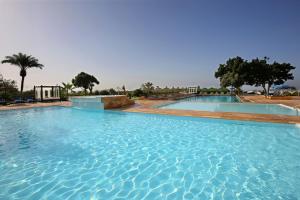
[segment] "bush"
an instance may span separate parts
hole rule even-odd
[[[102,90],[98,93],[101,95],[110,95],[109,91],[107,90]]]
[[[100,95],[100,91],[96,90],[95,92],[94,90],[94,95]]]
[[[145,96],[145,92],[144,94],[143,90],[139,89],[137,89],[133,91],[133,96],[138,97]]]
[[[112,88],[108,90],[109,94],[112,95],[117,95],[119,93],[117,91]]]
[[[223,94],[226,94],[230,91],[226,88],[221,88],[220,87],[219,92]]]
[[[23,92],[23,96],[26,100],[26,98],[34,98],[35,96],[34,90],[27,90],[29,91],[25,91]]]
[[[8,101],[10,101],[19,96],[19,93],[16,84],[16,82],[12,80],[3,79],[3,78],[0,73],[0,98],[4,99]]]
[[[106,89],[102,90],[101,91],[97,90],[92,93],[95,95],[117,95],[118,93],[115,89],[111,88],[110,89]]]
[[[209,93],[215,94],[218,90],[219,89],[213,88],[212,87],[208,89]]]
[[[216,88],[210,87],[212,88],[203,88],[198,91],[200,95],[201,94],[226,94],[230,91],[226,88]]]
[[[133,92],[129,91],[127,92],[127,96],[131,99],[133,96]]]

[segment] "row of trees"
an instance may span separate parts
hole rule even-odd
[[[220,64],[219,67],[215,73],[215,77],[220,79],[220,84],[223,89],[230,86],[236,88],[239,92],[242,85],[262,86],[267,96],[271,86],[283,84],[285,81],[295,79],[291,71],[296,68],[289,63],[279,63],[277,62],[269,63],[269,58],[266,57],[262,59],[257,58],[250,61],[248,61],[240,57],[235,57],[227,60],[225,64]],[[24,81],[27,74],[27,70],[31,68],[37,68],[41,69],[44,67],[35,57],[21,53],[10,56],[6,56],[2,63],[7,63],[19,67],[21,79],[21,96],[23,95]],[[92,75],[82,72],[73,78],[71,83],[62,83],[67,94],[75,88],[83,88],[85,96],[87,93],[87,89],[92,95],[94,86],[99,84],[99,80]],[[147,82],[142,84],[141,88],[133,91],[132,96],[148,96],[154,94],[159,94],[178,93],[186,90],[186,88],[167,88],[154,87],[153,83]],[[0,87],[2,87],[4,94],[7,94],[7,89],[3,88],[8,88],[12,89],[16,84],[16,82],[9,80],[5,80],[2,78]],[[110,90],[96,91],[100,94],[113,94],[120,93],[111,89]],[[127,93],[124,85],[121,89],[125,95]],[[17,90],[16,86],[14,90]],[[12,87],[7,87],[8,85]]]
[[[177,87],[167,88],[169,87],[162,88],[158,86],[153,86],[155,85],[151,82],[145,82],[147,83],[143,83],[139,89],[137,89],[132,92],[132,96],[140,97],[141,96],[147,96],[145,97],[152,95],[162,95],[178,93],[185,91],[186,91],[186,88],[181,88]]]
[[[220,64],[219,67],[215,73],[215,77],[220,79],[220,83],[221,87],[233,87],[240,91],[240,89],[243,85],[260,86],[263,88],[265,95],[268,95],[272,85],[278,85],[282,84],[288,80],[293,80],[294,78],[292,71],[296,68],[289,63],[279,63],[277,62],[269,63],[269,58],[265,57],[262,59],[256,58],[249,61],[244,59],[240,57],[235,57],[227,60],[225,64]]]
[[[117,87],[117,90],[113,89],[113,88],[101,90],[97,90],[93,92],[93,87],[97,84],[98,86],[99,82],[98,79],[92,75],[88,74],[84,72],[82,72],[77,75],[76,75],[74,79],[72,79],[72,83],[62,83],[64,91],[65,91],[67,97],[69,94],[69,92],[71,92],[76,95],[87,95],[87,90],[89,90],[89,94],[92,95],[113,95],[122,94],[126,95],[127,93],[125,86],[124,84],[122,87]],[[84,92],[83,94],[80,92],[74,92],[75,87],[76,88],[82,88]]]
[[[184,87],[170,87],[172,88],[166,87],[162,88],[158,86],[153,86],[155,85],[151,82],[147,82],[143,84],[142,84],[140,88],[132,91],[131,93],[130,91],[131,96],[139,97],[144,96],[148,97],[148,96],[152,95],[157,96],[161,96],[171,94],[177,94],[183,92],[187,92],[188,90],[188,88]],[[230,91],[226,88],[212,88],[214,87],[208,88],[200,88],[200,86],[198,86],[197,91],[198,94],[225,94],[229,92]]]
[[[17,53],[19,54],[14,54],[11,56],[6,56],[4,60],[1,61],[2,64],[8,63],[15,66],[19,67],[20,71],[21,81],[20,94],[23,98],[24,81],[27,74],[27,70],[33,68],[37,68],[41,69],[45,66],[41,64],[40,64],[38,60],[34,57],[30,55],[28,55],[21,53]],[[65,90],[68,96],[69,91],[71,91],[76,87],[80,87],[84,89],[84,93],[87,94],[87,90],[89,90],[91,94],[95,84],[99,84],[99,81],[92,75],[88,74],[84,72],[80,72],[72,81],[72,83],[63,83],[63,87]],[[0,81],[1,96],[6,96],[9,94],[13,94],[18,92],[15,81],[7,80],[3,79],[2,75]]]

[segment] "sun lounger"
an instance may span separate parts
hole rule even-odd
[[[18,98],[14,100],[15,105],[16,104],[21,103],[25,103],[25,102],[22,98]]]
[[[5,105],[7,103],[5,99],[0,99],[0,105]]]
[[[32,103],[36,102],[33,98],[29,97],[31,98],[27,98],[26,102],[28,103]]]

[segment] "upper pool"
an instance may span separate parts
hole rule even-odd
[[[240,102],[238,98],[235,96],[194,96],[196,97],[191,97],[180,100],[182,101],[197,102],[210,103],[233,103]]]
[[[176,102],[178,103],[169,104],[161,107],[159,108],[166,109],[172,109],[193,110],[205,111],[218,112],[233,112],[248,113],[269,114],[276,114],[285,115],[298,116],[300,113],[296,109],[292,109],[281,105],[271,104],[262,104],[240,103],[235,104],[217,103],[206,103]]]
[[[240,101],[236,97],[224,96],[201,96],[199,97],[195,97],[183,99],[173,103],[161,106],[158,108],[165,109],[170,109],[193,110],[205,111],[216,112],[234,112],[247,113],[268,114],[276,114],[283,115],[298,116],[300,115],[300,111],[283,105],[275,104],[266,104],[244,103],[237,103]]]
[[[102,199],[152,199],[224,199],[228,200],[263,199],[300,199],[300,129],[294,125],[234,121],[198,118],[126,113],[122,112],[94,111],[88,111],[69,108],[42,108],[0,112],[0,199],[7,200],[26,200],[49,199],[53,200]]]

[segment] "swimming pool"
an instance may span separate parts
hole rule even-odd
[[[195,102],[212,103],[233,103],[240,102],[238,98],[235,96],[197,96],[193,97],[190,97],[180,100],[181,101]]]
[[[0,199],[8,200],[13,199],[49,199],[53,200],[64,199],[210,199],[300,199],[300,128],[294,125],[286,125],[267,123],[257,123],[199,118],[126,113],[122,112],[89,111],[55,107],[49,108],[32,109],[0,112]]]
[[[160,106],[158,108],[165,109],[169,109],[192,110],[206,111],[215,112],[235,112],[246,113],[269,114],[274,114],[285,115],[298,116],[300,115],[300,111],[289,107],[277,104],[266,104],[244,103],[237,103],[238,99],[236,97],[232,97],[232,103],[226,103],[224,98],[222,103],[222,98],[218,98],[214,99],[209,96],[208,98],[202,97],[189,98],[180,100],[174,103],[169,104]],[[230,101],[229,97],[227,100]]]

